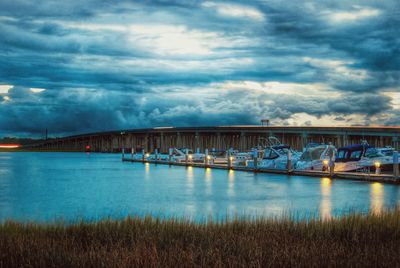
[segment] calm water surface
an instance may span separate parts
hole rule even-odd
[[[290,212],[300,216],[319,215],[324,218],[345,213],[350,210],[366,212],[371,210],[378,213],[384,209],[393,207],[400,203],[400,187],[395,185],[340,180],[336,180],[269,174],[256,174],[249,172],[218,170],[185,167],[122,162],[118,154],[50,153],[0,153],[0,221],[7,219],[43,221],[64,220],[75,220],[79,218],[96,219],[110,216],[117,218],[130,214],[142,216],[148,214],[167,216],[189,217],[200,221],[210,216],[215,218],[238,215],[277,216]]]

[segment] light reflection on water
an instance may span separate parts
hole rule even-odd
[[[234,185],[235,181],[235,171],[233,170],[229,170],[228,173],[228,196],[230,197],[234,197],[235,195],[235,187],[234,189],[235,183]]]
[[[180,217],[187,217],[200,220],[209,216],[223,218],[236,215],[257,216],[279,216],[288,212],[299,216],[320,215],[323,220],[351,211],[380,213],[386,208],[394,207],[400,200],[400,187],[395,185],[323,178],[319,179],[307,177],[257,173],[188,167],[121,162],[120,155],[114,154],[54,153],[0,153],[0,221],[7,219],[34,220],[50,220],[58,218],[73,220],[79,217],[94,219],[110,216],[121,217],[131,214],[143,216],[147,214]]]
[[[331,202],[330,198],[331,196],[331,192],[332,182],[330,178],[322,178],[321,181],[321,194],[322,198],[320,208],[320,214],[322,219],[325,220],[330,219],[332,215],[331,214]]]
[[[150,172],[150,163],[144,163],[145,177],[144,175],[145,179],[149,179],[151,175]]]
[[[370,184],[370,211],[373,213],[378,215],[381,214],[384,207],[384,187],[383,183],[375,182]]]

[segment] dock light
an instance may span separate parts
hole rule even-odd
[[[381,172],[381,163],[379,161],[375,161],[377,162],[374,162],[375,170],[375,174],[380,174]]]
[[[212,158],[210,157],[212,156],[208,155],[206,157],[208,160]]]
[[[322,171],[328,171],[329,161],[328,159],[325,159],[322,161],[323,163]]]
[[[147,158],[151,155],[148,153],[146,153],[145,156]]]
[[[190,154],[188,156],[189,161],[190,160],[191,160],[193,156]]]
[[[231,156],[230,159],[230,161],[233,161],[234,159],[235,158]]]

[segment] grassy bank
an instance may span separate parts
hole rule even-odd
[[[96,223],[78,223],[70,225],[58,224],[41,225],[37,224],[22,224],[14,222],[7,222],[0,225],[0,267],[13,267],[17,266],[30,267],[74,267],[78,266],[99,267],[165,266],[173,267],[192,266],[244,266],[248,267],[287,266],[325,266],[329,265],[366,267],[370,266],[395,267],[400,265],[400,211],[394,211],[376,215],[353,215],[328,221],[312,220],[308,222],[295,222],[289,219],[272,220],[260,219],[251,221],[239,220],[222,223],[198,224],[181,220],[168,220],[128,218],[120,221],[107,220]]]

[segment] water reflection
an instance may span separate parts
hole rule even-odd
[[[146,180],[150,178],[150,163],[144,163],[145,165],[145,178]]]
[[[322,197],[320,205],[320,215],[323,220],[326,220],[331,218],[331,179],[329,178],[322,178],[320,183],[321,195]]]
[[[377,215],[381,214],[383,209],[384,203],[384,187],[383,183],[375,182],[370,185],[370,212]]]
[[[191,166],[187,166],[186,169],[187,186],[187,188],[189,191],[191,195],[193,193],[194,181],[193,167]]]
[[[233,170],[229,170],[228,173],[228,192],[227,192],[229,197],[234,197],[235,195],[234,182],[235,184],[235,171]]]
[[[205,171],[205,177],[206,189],[206,193],[207,195],[211,195],[212,193],[212,169],[210,168],[206,168]]]

